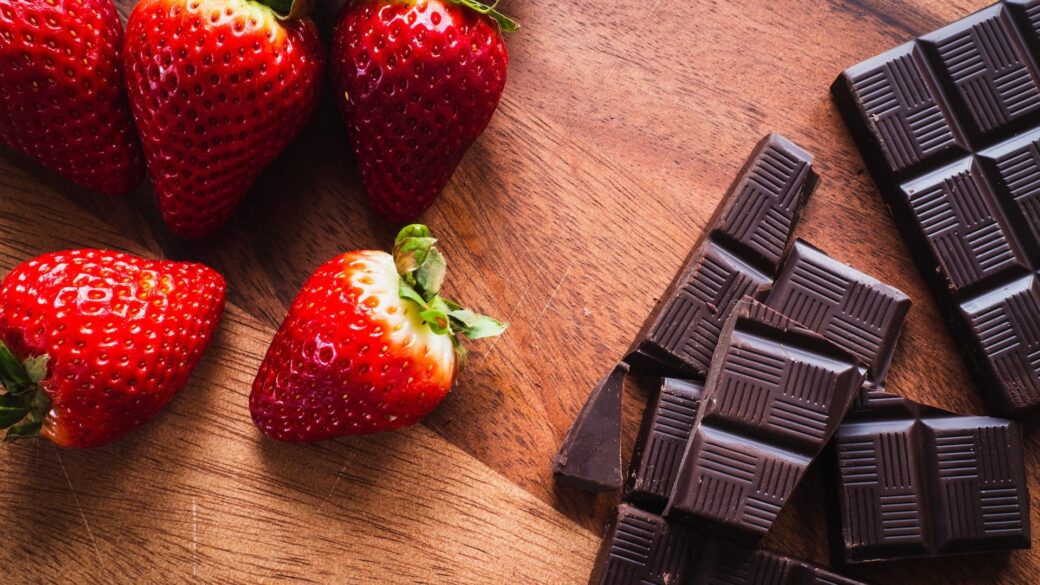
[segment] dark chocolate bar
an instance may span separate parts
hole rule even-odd
[[[915,403],[875,388],[866,390],[835,436],[831,464],[837,471],[825,474],[838,507],[830,513],[832,553],[837,564],[1025,548],[1030,546],[1029,496],[1025,477],[1022,430],[1017,422],[997,418],[958,415]]]
[[[802,240],[797,239],[766,301],[766,305],[822,336],[859,359],[867,369],[867,379],[876,384],[883,384],[896,346],[911,305],[910,299],[904,293],[830,257]]]
[[[601,546],[589,583],[595,585],[855,585],[860,582],[836,574],[814,565],[762,549],[752,549],[715,539],[690,528],[669,523],[661,517],[626,504],[618,506]]]
[[[759,143],[732,185],[681,269],[644,323],[625,359],[631,364],[633,373],[645,374],[705,376],[723,325],[734,304],[746,295],[761,300],[769,288],[803,209],[819,179],[811,168],[812,156],[780,135],[770,134]]]
[[[846,70],[833,85],[832,94],[904,238],[940,306],[991,409],[1017,417],[1040,407],[1040,286],[1036,274],[1040,264],[1040,85],[1035,49],[1040,46],[1040,0],[996,4]]]
[[[627,363],[619,363],[595,388],[570,428],[554,460],[553,473],[556,481],[575,488],[593,492],[619,490],[622,484],[621,451],[621,400],[625,377],[628,371]]]
[[[630,463],[624,499],[646,509],[658,512],[663,510],[671,493],[699,408],[704,385],[701,381],[663,378],[658,391],[648,403]]]
[[[668,375],[683,374],[704,377],[722,327],[736,301],[747,295],[761,300],[768,290],[807,200],[819,180],[811,168],[812,156],[780,135],[771,134],[760,141],[714,214],[684,265],[647,319],[624,359],[634,373]],[[605,464],[595,468],[590,465],[574,472],[578,453],[572,453],[574,444],[607,444],[603,430],[583,422],[581,430],[572,427],[556,459],[556,478],[573,486],[598,491],[613,489],[614,481],[605,481],[608,471]],[[608,428],[617,430],[617,440],[610,439],[609,444],[620,444],[620,423]],[[600,400],[600,390],[590,394],[589,401]],[[581,438],[580,432],[593,433],[589,438]],[[596,476],[590,480],[582,475],[594,472]],[[561,466],[561,459],[570,466]]]
[[[832,436],[864,382],[865,374],[857,358],[790,319],[756,301],[747,298],[738,303],[721,336],[705,386],[700,412],[665,514],[671,519],[693,522],[724,535],[754,543],[765,535],[801,480],[809,466]]]

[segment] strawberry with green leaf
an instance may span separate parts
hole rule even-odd
[[[466,352],[462,342],[500,335],[507,325],[465,309],[440,295],[447,265],[426,225],[409,225],[398,234],[393,255],[378,251],[357,251],[344,254],[321,266],[304,285],[272,342],[254,383],[250,399],[250,410],[255,424],[267,435],[278,440],[304,442],[385,431],[410,426],[429,414],[446,396],[465,361]]]
[[[146,259],[115,251],[80,249],[42,255],[17,266],[0,284],[0,429],[8,429],[5,440],[41,436],[63,447],[98,447],[122,436],[150,420],[182,388],[212,338],[224,307],[226,287],[221,275],[201,264]]]

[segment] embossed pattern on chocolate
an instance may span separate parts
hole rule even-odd
[[[1018,0],[999,3],[845,70],[832,87],[832,93],[901,232],[931,288],[991,408],[1003,415],[1021,416],[1040,407],[1040,237],[1040,74],[1035,56],[1040,48],[1040,0]]]

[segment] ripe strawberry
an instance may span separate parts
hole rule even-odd
[[[349,136],[352,141],[370,203],[376,212],[391,222],[409,222],[429,207],[447,184],[466,151],[485,129],[498,104],[506,82],[508,54],[501,30],[516,30],[517,24],[486,5],[470,0],[348,0],[340,15],[332,41],[332,75]]]
[[[293,139],[316,106],[323,56],[315,26],[309,17],[292,14],[285,18],[273,8],[254,0],[141,0],[130,17],[127,30],[126,67],[130,100],[163,218],[174,233],[187,238],[205,238],[223,225],[262,171]]]
[[[397,238],[393,256],[379,251],[349,251],[322,266],[311,276],[295,300],[270,347],[253,384],[249,406],[254,422],[266,435],[278,440],[304,442],[391,430],[412,425],[433,410],[448,393],[466,355],[459,338],[477,339],[501,334],[507,326],[491,318],[472,313],[438,295],[445,273],[446,264],[426,226],[407,226]]]
[[[143,159],[123,90],[122,29],[112,0],[0,0],[0,140],[82,187],[97,192],[114,195],[124,194],[140,184],[144,171]]]
[[[149,260],[117,252],[84,249],[46,254],[17,266],[0,284],[0,384],[7,392],[0,395],[0,428],[9,428],[7,440],[40,435],[64,447],[93,447],[109,442],[134,429],[156,414],[185,383],[212,337],[224,306],[225,284],[220,274],[202,265],[168,261]]]

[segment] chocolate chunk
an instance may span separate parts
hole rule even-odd
[[[1040,242],[1040,155],[1040,77],[1029,49],[1040,46],[1040,0],[996,4],[846,70],[833,85],[832,94],[904,238],[963,351],[981,391],[994,411],[1017,417],[1040,407]]]
[[[830,512],[832,552],[836,563],[856,563],[1030,547],[1029,497],[1025,476],[1022,432],[1018,423],[1000,418],[958,415],[915,403],[875,388],[867,390],[836,434],[830,461],[833,471],[825,474],[838,507]]]
[[[594,492],[618,490],[622,485],[621,450],[621,398],[628,365],[620,362],[595,388],[570,428],[555,458],[553,472],[556,481],[578,489]]]
[[[753,543],[764,536],[804,475],[807,468],[829,440],[850,407],[866,377],[857,359],[822,337],[756,301],[742,299],[724,328],[705,386],[701,409],[665,514],[671,519],[692,522],[727,536]]]
[[[672,525],[659,516],[622,503],[616,509],[600,548],[588,585],[664,585],[685,584],[690,576],[695,553],[701,539],[696,532],[685,527]]]
[[[736,301],[745,296],[762,299],[767,292],[806,202],[819,180],[811,168],[812,156],[780,135],[772,134],[760,141],[714,214],[685,264],[646,321],[624,360],[635,373],[669,375],[680,373],[703,376],[706,372],[722,326]],[[606,443],[603,429],[588,429],[597,435],[586,440],[579,436],[582,431],[572,427],[556,461],[556,474],[561,480],[584,489],[606,490],[611,483],[602,481],[603,474],[591,483],[560,467],[574,443]],[[620,419],[616,425],[618,438],[609,442],[620,444]],[[600,391],[594,391],[589,400],[598,399]]]
[[[626,357],[634,373],[705,375],[723,325],[734,304],[745,296],[761,299],[768,291],[804,206],[819,180],[811,168],[812,156],[780,135],[770,134],[759,143],[725,196],[682,268],[643,325]]]
[[[860,582],[836,574],[814,565],[762,549],[751,549],[707,536],[690,528],[669,523],[661,517],[626,504],[617,507],[599,552],[589,583],[594,585],[856,585]]]
[[[904,293],[828,256],[804,241],[797,239],[766,301],[766,305],[796,321],[801,325],[821,335],[859,359],[867,368],[867,379],[877,384],[883,384],[911,303]]]
[[[645,509],[659,512],[663,510],[671,493],[700,405],[704,385],[701,381],[663,378],[657,393],[648,403],[629,467],[629,474],[626,486],[625,500],[636,504]]]

